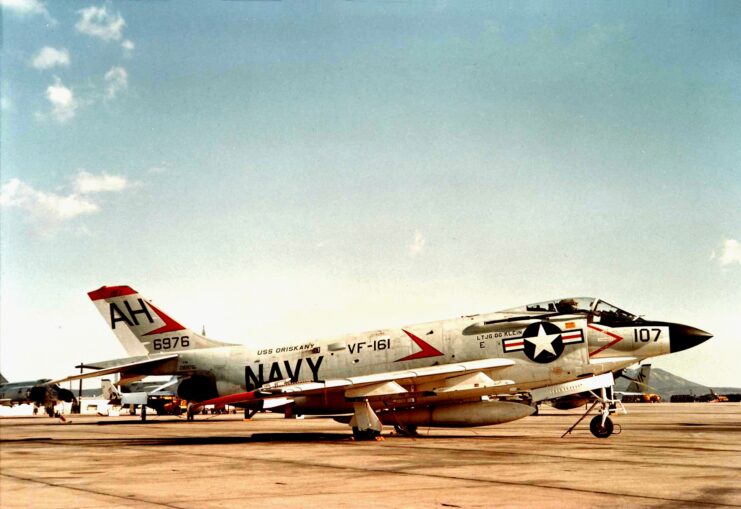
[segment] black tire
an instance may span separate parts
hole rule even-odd
[[[417,426],[413,425],[405,425],[395,424],[394,428],[398,435],[401,436],[413,437],[418,436],[417,430]]]
[[[361,430],[357,427],[353,427],[352,430],[354,439],[359,441],[362,440],[373,440],[382,433],[373,429]]]
[[[593,435],[598,438],[608,438],[613,432],[614,426],[612,420],[608,417],[606,418],[604,426],[602,424],[602,416],[597,414],[590,422],[590,430]]]

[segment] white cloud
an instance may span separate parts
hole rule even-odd
[[[52,106],[51,114],[59,123],[65,123],[74,117],[79,104],[75,98],[73,91],[65,86],[58,77],[55,77],[55,83],[47,88],[46,92],[46,96]]]
[[[78,11],[80,15],[80,20],[76,23],[75,27],[78,32],[107,41],[113,40],[117,41],[122,38],[122,32],[126,23],[120,13],[109,13],[105,6],[99,7],[92,6]]]
[[[47,224],[53,224],[73,219],[79,216],[92,214],[100,211],[100,207],[89,195],[102,192],[117,192],[126,189],[129,184],[124,176],[102,174],[97,176],[80,169],[74,180],[72,193],[63,194],[38,190],[16,178],[10,180],[0,187],[0,206],[8,208],[17,208],[28,213],[31,220]]]
[[[4,96],[3,96],[1,97],[0,98],[0,109],[4,111],[10,110],[12,107],[12,101],[8,98]]]
[[[88,194],[102,192],[115,192],[123,190],[127,188],[129,184],[125,177],[114,175],[109,175],[105,173],[98,175],[94,175],[89,173],[84,170],[80,170],[77,175],[74,182],[74,189],[77,194]]]
[[[52,68],[56,66],[62,66],[67,67],[70,63],[70,59],[68,50],[64,48],[58,49],[47,46],[41,49],[33,59],[31,63],[33,67],[40,70],[44,70]]]
[[[408,252],[411,257],[417,256],[423,249],[426,243],[426,239],[420,232],[416,232],[413,239],[412,243],[408,246]]]
[[[126,89],[128,86],[128,73],[123,67],[117,66],[113,66],[105,75],[105,80],[107,84],[106,91],[106,96],[109,100],[115,98],[119,91]]]
[[[741,265],[741,242],[734,239],[726,239],[723,243],[719,256],[715,251],[712,252],[710,259],[717,259],[719,264],[723,266],[731,265],[736,263]]]
[[[32,219],[54,222],[71,219],[80,215],[95,213],[100,209],[97,205],[85,197],[77,194],[61,195],[36,190],[18,179],[11,179],[0,188],[0,206],[19,208],[29,213]]]
[[[122,42],[121,45],[124,51],[124,55],[127,56],[131,56],[131,54],[135,48],[135,43],[132,41],[127,39]]]
[[[51,17],[44,4],[37,0],[0,0],[0,6],[2,6],[3,10],[7,10],[20,15],[43,15],[50,23],[54,24],[57,22]]]

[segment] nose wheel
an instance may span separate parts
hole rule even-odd
[[[604,417],[604,424],[602,415],[595,415],[590,422],[590,430],[593,435],[598,438],[607,438],[613,433],[614,427],[612,420],[608,417]]]

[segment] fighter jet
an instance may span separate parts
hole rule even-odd
[[[49,379],[41,379],[33,381],[26,381],[10,383],[0,373],[0,405],[13,407],[12,406],[24,404],[31,404],[35,407],[44,407],[46,412],[49,416],[53,416],[54,412],[54,407],[59,401],[70,402],[75,402],[76,400],[72,392],[66,389],[60,387]]]
[[[88,294],[116,336],[134,357],[94,363],[96,371],[69,377],[62,381],[120,373],[123,381],[135,380],[147,375],[178,375],[178,396],[190,402],[192,411],[206,405],[234,405],[255,411],[279,411],[287,415],[328,415],[349,423],[356,439],[371,439],[379,435],[384,424],[393,426],[401,433],[413,435],[418,427],[466,427],[492,425],[531,416],[537,403],[583,393],[590,393],[596,413],[589,428],[596,437],[605,438],[613,433],[612,415],[620,410],[620,402],[613,397],[614,373],[647,358],[689,349],[711,338],[711,334],[687,325],[645,319],[596,298],[586,297],[547,301],[490,313],[343,335],[324,339],[305,339],[277,347],[254,348],[215,341],[188,329],[127,286],[104,286]]]

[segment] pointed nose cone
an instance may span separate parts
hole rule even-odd
[[[673,353],[692,348],[700,344],[713,337],[710,333],[704,331],[693,327],[679,324],[670,324],[670,352]]]

